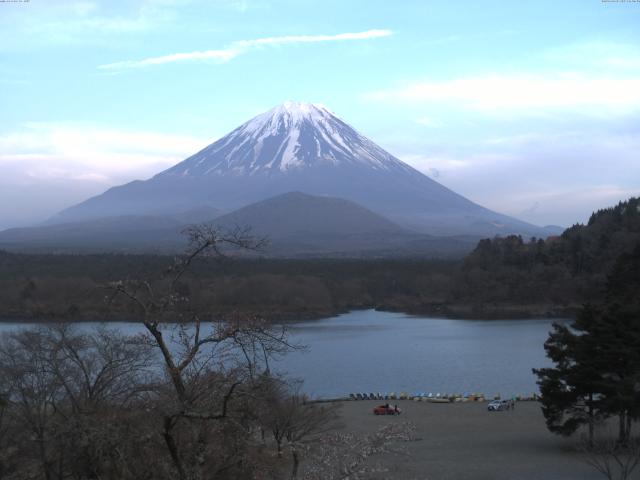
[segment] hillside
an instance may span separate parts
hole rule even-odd
[[[111,252],[134,253],[178,253],[185,247],[185,237],[180,233],[194,223],[201,223],[204,218],[222,231],[250,227],[253,236],[267,239],[268,243],[262,251],[251,254],[273,257],[333,256],[337,257],[384,256],[395,257],[400,256],[461,257],[471,250],[477,238],[448,238],[434,237],[402,228],[393,222],[351,201],[337,198],[314,196],[297,192],[290,192],[242,208],[218,217],[219,211],[204,207],[176,215],[130,215],[6,230],[0,233],[0,247],[13,251],[38,252],[106,253]],[[191,218],[198,221],[185,223],[184,218]],[[205,218],[216,214],[216,218]]]
[[[195,265],[194,275],[184,278],[185,287],[193,293],[196,302],[211,313],[235,310],[245,310],[276,318],[305,318],[327,315],[355,308],[377,308],[410,312],[478,318],[511,318],[547,315],[569,315],[584,302],[602,299],[606,278],[617,258],[627,253],[640,252],[640,224],[638,216],[638,199],[631,199],[614,207],[597,211],[586,225],[576,225],[562,236],[544,240],[525,241],[517,236],[500,239],[485,239],[463,260],[435,260],[423,257],[393,258],[354,257],[348,258],[245,258],[234,261],[223,261],[207,258]],[[108,309],[101,286],[107,281],[125,278],[149,278],[156,282],[171,260],[161,255],[31,255],[0,252],[0,318],[74,319],[127,318],[136,312]],[[297,193],[288,198],[299,198]]]
[[[586,225],[576,224],[566,230],[560,235],[526,242],[520,237],[514,236],[482,240],[466,261],[468,267],[476,266],[489,269],[499,266],[508,266],[531,269],[538,265],[556,265],[563,266],[572,274],[592,273],[596,274],[607,273],[617,258],[624,253],[630,253],[640,241],[640,198],[631,198],[615,206],[599,210],[593,213]]]
[[[0,232],[0,248],[14,251],[37,252],[70,252],[81,253],[104,252],[168,252],[184,248],[184,238],[180,233],[185,225],[171,216],[125,215],[75,222],[10,229]]]
[[[389,220],[353,202],[337,198],[313,196],[299,192],[289,192],[242,208],[215,219],[214,223],[228,228],[234,225],[249,225],[257,235],[277,239],[292,237],[301,237],[308,238],[316,235],[327,236],[346,236],[362,234],[401,234],[409,232]]]
[[[576,224],[557,237],[526,241],[517,236],[481,240],[471,254],[465,259],[458,286],[453,298],[457,301],[477,304],[480,308],[496,302],[527,303],[551,303],[562,306],[576,306],[587,301],[595,301],[602,297],[606,279],[617,259],[622,255],[632,253],[640,244],[640,199],[632,198],[615,206],[594,212],[586,225]]]

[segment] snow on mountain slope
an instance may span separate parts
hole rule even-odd
[[[214,174],[253,174],[260,172],[275,174],[307,166],[347,164],[364,166],[377,170],[407,170],[411,168],[376,145],[321,105],[288,101],[250,120],[200,152],[163,173],[169,175],[198,176]]]

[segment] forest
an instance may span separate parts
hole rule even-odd
[[[221,314],[238,311],[280,320],[321,317],[352,309],[371,308],[474,318],[571,315],[587,300],[597,301],[602,295],[607,276],[619,255],[632,252],[640,242],[640,199],[632,198],[613,207],[593,212],[587,224],[575,224],[558,237],[524,239],[518,235],[481,240],[473,252],[462,260],[415,259],[288,259],[214,257],[202,258],[180,282],[180,288],[191,296],[201,310]],[[84,255],[54,254],[25,254],[0,252],[0,318],[7,320],[123,320],[135,318],[139,313],[125,305],[116,305],[105,301],[105,286],[110,282],[130,278],[158,279],[173,260],[169,256],[104,254]]]

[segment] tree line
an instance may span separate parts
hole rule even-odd
[[[518,236],[497,237],[480,241],[474,251],[462,260],[414,259],[280,259],[258,258],[229,261],[216,257],[201,259],[193,268],[191,274],[181,277],[181,287],[206,310],[222,312],[241,310],[247,313],[258,312],[267,317],[300,319],[329,315],[355,308],[371,308],[472,317],[574,314],[586,300],[602,299],[607,277],[618,255],[631,252],[640,240],[640,224],[639,199],[633,198],[614,207],[595,212],[586,225],[574,225],[559,236],[545,239],[524,239]],[[133,318],[141,313],[124,305],[119,308],[105,305],[101,288],[105,282],[128,277],[158,278],[168,257],[153,255],[31,255],[0,252],[0,318],[77,320]]]

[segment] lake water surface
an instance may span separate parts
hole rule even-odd
[[[551,328],[552,320],[542,319],[518,320],[468,320],[448,319],[366,310],[356,311],[330,318],[298,322],[289,325],[292,342],[308,346],[305,352],[293,352],[271,365],[273,369],[305,380],[303,390],[316,397],[336,397],[358,392],[401,392],[464,393],[481,392],[492,396],[499,393],[504,396],[534,393],[537,389],[531,368],[550,365],[544,354],[543,344]],[[127,333],[136,333],[143,330],[138,323],[112,323]],[[0,332],[34,324],[0,323]],[[93,324],[82,324],[85,329]]]
[[[464,320],[437,318],[369,310],[352,312],[332,318],[295,323],[291,327],[292,340],[309,346],[308,352],[288,354],[277,367],[293,376],[305,378],[305,391],[317,396],[339,396],[354,392],[401,392],[464,393],[479,392],[491,395],[511,396],[536,392],[537,388],[531,369],[550,365],[542,347],[554,320],[547,319],[491,320]]]

